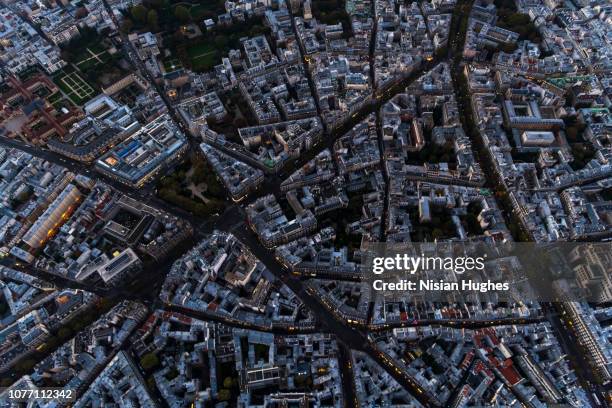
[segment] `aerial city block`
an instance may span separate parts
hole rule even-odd
[[[0,407],[164,408],[541,407],[612,407],[612,3],[601,0],[0,0]],[[423,279],[418,293],[394,281],[386,271],[411,254],[424,261],[402,281]],[[470,286],[461,286],[468,252],[476,250],[475,259],[487,267],[470,276]],[[392,250],[398,257],[381,257],[373,270],[372,255]]]

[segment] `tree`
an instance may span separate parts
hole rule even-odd
[[[223,198],[224,196],[224,190],[220,185],[214,173],[210,174],[209,174],[206,180],[207,188],[207,192],[213,197],[219,198]]]
[[[178,29],[173,33],[172,40],[173,42],[179,45],[185,40],[185,36],[183,34],[182,30]],[[184,46],[182,46],[182,49],[184,49]],[[177,53],[179,52],[177,48]]]
[[[60,344],[61,343],[59,338],[55,336],[51,335],[46,341],[46,344],[45,344],[48,349],[53,349],[59,346]]]
[[[121,25],[120,30],[124,33],[129,33],[132,29],[134,25],[134,24],[132,20],[128,18],[124,18],[124,19],[121,23]]]
[[[80,7],[76,10],[75,14],[75,18],[77,19],[81,19],[87,16],[88,14],[88,12],[86,8],[84,7]]]
[[[432,237],[435,239],[439,239],[443,237],[444,235],[442,230],[438,228],[434,228],[432,232]]]
[[[167,380],[171,381],[171,380],[175,378],[179,375],[179,371],[175,368],[174,367],[170,369],[165,376]]]
[[[192,182],[196,185],[197,185],[205,181],[207,176],[207,172],[208,172],[204,163],[200,161],[196,161],[193,165],[193,172],[191,178]]]
[[[469,212],[466,216],[466,220],[468,231],[474,235],[479,234],[480,230],[480,224],[478,221],[477,216]]]
[[[133,7],[132,7],[130,11],[130,13],[136,22],[140,24],[144,24],[146,23],[147,15],[147,8],[142,5],[137,5]]]
[[[229,377],[226,377],[223,382],[223,387],[229,389],[233,388],[235,383],[234,382],[233,378]]]
[[[61,339],[65,340],[71,337],[73,333],[71,329],[67,327],[63,327],[58,330],[58,335]]]
[[[75,332],[77,332],[84,328],[82,327],[84,326],[83,321],[77,318],[72,318],[68,324],[71,329]]]
[[[262,35],[266,33],[267,31],[266,27],[256,24],[257,25],[253,25],[249,31],[249,35],[252,37]]]
[[[151,352],[146,354],[141,358],[140,363],[142,367],[145,371],[148,371],[154,368],[159,365],[159,360],[156,354]]]
[[[145,3],[148,7],[156,9],[158,9],[162,7],[164,2],[163,0],[146,0]]]
[[[307,377],[306,377],[302,375],[299,375],[294,377],[295,384],[300,388],[301,388],[305,385]]]
[[[218,34],[220,35],[215,36],[214,40],[215,44],[218,49],[225,49],[229,43],[229,38],[226,36],[222,34]]]
[[[190,13],[188,8],[184,6],[180,5],[174,9],[174,14],[175,16],[180,22],[185,23],[189,21],[190,19]]]
[[[232,121],[232,125],[236,128],[239,128],[246,127],[248,124],[246,120],[242,117],[237,117]]]
[[[436,105],[433,111],[433,119],[436,126],[441,126],[443,123],[443,108],[441,104],[437,104],[439,105]]]
[[[72,61],[75,57],[73,53],[68,49],[66,48],[62,48],[60,54],[61,58],[66,61]]]
[[[437,59],[441,59],[445,57],[448,53],[448,47],[446,46],[441,46],[443,47],[439,47],[435,52],[435,58]]]
[[[578,130],[577,126],[568,126],[570,127],[566,127],[566,134],[568,141],[572,142],[576,142],[578,139]]]
[[[494,2],[495,6],[499,9],[506,9],[511,11],[515,11],[516,10],[516,6],[513,0],[495,0]]]
[[[154,390],[156,389],[156,385],[155,378],[152,376],[151,376],[146,379],[147,386],[150,390]]]
[[[19,372],[28,372],[36,365],[36,361],[32,359],[25,359],[25,360],[18,362],[15,366],[16,370]]]
[[[226,401],[230,399],[231,395],[231,394],[230,390],[224,388],[224,389],[219,390],[218,396],[218,400],[221,401]]]
[[[158,26],[158,15],[157,11],[153,10],[149,10],[148,14],[147,15],[147,27],[148,27],[150,31],[158,31],[159,27]]]

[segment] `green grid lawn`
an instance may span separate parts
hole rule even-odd
[[[94,88],[90,85],[75,71],[67,73],[63,73],[58,76],[57,84],[73,103],[80,105],[94,96],[96,92]]]

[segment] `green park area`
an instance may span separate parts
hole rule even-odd
[[[200,4],[192,5],[189,10],[191,18],[195,20],[201,20],[209,18],[213,18],[220,14],[225,13],[225,0],[206,0],[204,1],[200,1]]]
[[[536,27],[531,21],[529,15],[517,12],[516,6],[514,0],[495,0],[495,4],[498,10],[498,20],[496,25],[502,28],[515,32],[519,34],[519,40],[528,40],[535,43],[541,43],[541,37]]]
[[[263,17],[259,16],[253,17],[239,23],[235,23],[228,26],[216,25],[213,30],[208,31],[203,28],[203,21],[210,18],[217,21],[219,15],[225,13],[224,1],[218,0],[208,1],[200,0],[181,1],[159,0],[145,0],[142,4],[136,5],[125,11],[121,29],[124,33],[149,31],[161,33],[164,48],[185,67],[197,72],[204,72],[210,70],[221,61],[221,57],[226,56],[231,49],[239,49],[241,45],[240,38],[269,34],[269,28],[264,25]],[[179,68],[168,65],[164,60],[166,72],[171,72]]]
[[[214,66],[219,63],[219,58],[218,53],[213,44],[209,43],[199,43],[187,48],[186,52],[189,57],[192,69],[199,72],[211,70]]]
[[[579,170],[584,168],[595,156],[596,151],[595,150],[590,143],[575,143],[571,145],[571,149],[574,159],[570,165],[575,170]]]
[[[177,24],[183,24],[191,22],[199,23],[209,18],[215,18],[220,14],[225,13],[225,0],[145,0],[140,4],[134,5],[125,15],[127,18],[126,28],[144,29],[150,31],[156,31],[161,30],[165,31],[177,29]]]
[[[259,35],[265,35],[269,33],[269,28],[264,25],[262,17],[255,17],[240,24],[234,24],[230,26],[218,26],[212,31],[204,31],[201,36],[194,38],[187,38],[181,34],[181,30],[178,30],[174,35],[164,36],[164,44],[171,50],[172,54],[177,56],[184,65],[197,72],[203,72],[208,71],[221,62],[221,58],[227,55],[231,49],[239,49],[241,45],[240,39],[244,37],[251,37]]]
[[[67,68],[54,75],[53,79],[56,84],[71,101],[76,105],[81,105],[95,96],[96,92],[95,88],[86,81],[77,70]]]
[[[333,227],[336,232],[336,237],[334,244],[338,247],[347,246],[350,253],[360,248],[362,239],[361,234],[355,233],[349,233],[344,226],[350,223],[360,220],[363,215],[363,191],[359,191],[348,194],[349,202],[347,207],[342,209],[327,213],[322,220],[322,225]]]
[[[452,213],[444,208],[431,207],[431,220],[422,223],[420,220],[418,207],[412,207],[409,212],[410,217],[413,227],[412,237],[415,242],[431,242],[435,240],[457,238],[457,228],[452,219]],[[480,205],[476,203],[470,203],[467,208],[465,214],[459,215],[460,222],[465,232],[470,236],[477,236],[483,233],[477,218],[478,215],[482,209]]]
[[[98,65],[103,65],[108,62],[111,58],[111,56],[106,48],[102,44],[98,43],[86,47],[82,50],[80,52],[75,58],[77,67],[82,70],[85,71],[89,69]]]
[[[174,171],[160,179],[157,184],[157,194],[160,198],[197,216],[208,216],[214,213],[219,212],[223,209],[226,200],[225,191],[220,181],[211,167],[200,154],[194,153],[186,160],[175,168]]]
[[[585,139],[584,134],[586,129],[586,125],[578,120],[576,116],[569,116],[564,118],[566,139],[571,149],[574,159],[570,164],[574,170],[579,170],[585,167],[588,163],[594,157],[596,152],[591,143]]]
[[[105,41],[105,37],[101,35],[95,30],[86,27],[79,29],[80,35],[69,42],[69,43],[62,46],[62,58],[76,66],[81,71],[85,73],[100,66],[105,66],[113,58],[109,51],[111,44]]]
[[[345,0],[313,0],[311,4],[312,13],[317,20],[326,24],[333,24],[342,23],[345,35],[349,35],[351,27],[349,14],[346,12]]]
[[[425,163],[448,163],[452,165],[456,165],[456,156],[454,152],[454,149],[451,143],[440,145],[428,141],[422,149],[417,152],[407,152],[406,157],[406,163],[413,165],[422,165]]]
[[[61,57],[72,65],[64,71],[76,69],[77,75],[81,78],[71,78],[71,72],[67,72],[68,76],[65,80],[65,84],[57,84],[63,89],[68,86],[72,102],[77,103],[77,99],[89,99],[90,96],[82,97],[88,90],[84,84],[89,84],[91,88],[98,88],[107,86],[125,75],[127,71],[118,63],[122,56],[121,52],[117,50],[104,34],[100,34],[96,30],[85,27],[79,29],[80,35],[61,47]]]
[[[134,29],[156,32],[160,31],[171,32],[175,31],[181,25],[192,22],[199,25],[206,19],[212,18],[215,19],[220,14],[225,13],[225,0],[182,0],[178,1],[168,0],[145,0],[140,4],[135,5],[124,13],[124,19],[121,27],[124,32],[128,32]]]

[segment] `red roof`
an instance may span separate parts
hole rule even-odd
[[[462,362],[460,366],[461,366],[462,369],[464,369],[468,367],[472,360],[474,355],[474,351],[471,351],[467,353]]]
[[[506,380],[513,386],[517,384],[521,379],[520,375],[518,373],[512,365],[512,364],[511,360],[509,365],[504,364],[504,366],[503,367],[499,367],[499,370]]]

